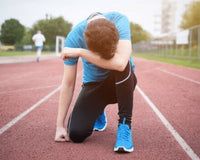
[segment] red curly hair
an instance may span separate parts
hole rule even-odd
[[[85,38],[88,49],[100,55],[102,58],[107,59],[111,59],[116,51],[118,42],[119,40],[119,36],[118,31],[116,27],[113,23],[108,20],[101,18],[102,19],[97,19],[90,22],[89,23],[84,34],[85,36]]]

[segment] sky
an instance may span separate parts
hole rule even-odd
[[[156,15],[160,15],[161,7],[161,0],[83,0],[85,1],[77,0],[0,0],[0,24],[2,24],[5,20],[10,18],[14,18],[18,19],[21,23],[27,27],[31,27],[37,20],[44,19],[47,13],[53,17],[62,16],[67,20],[75,25],[80,21],[88,17],[89,14],[96,11],[100,12],[117,11],[127,15],[130,21],[136,23],[140,24],[142,27],[153,35],[156,34],[154,21]],[[176,21],[175,23],[177,32],[179,29],[178,27],[180,23],[182,15],[185,9],[185,5],[193,0],[175,0],[177,4]]]

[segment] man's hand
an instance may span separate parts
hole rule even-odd
[[[61,55],[61,57],[64,61],[65,60],[69,58],[75,58],[80,56],[81,50],[80,48],[70,48],[67,47],[63,48]]]
[[[65,128],[63,127],[57,127],[56,131],[55,140],[57,142],[62,142],[69,141],[69,137],[68,136]]]

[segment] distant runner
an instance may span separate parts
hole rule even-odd
[[[70,140],[76,143],[82,142],[92,134],[93,130],[100,131],[106,130],[107,120],[104,110],[108,104],[118,103],[119,114],[119,121],[115,146],[114,147],[114,151],[119,152],[132,152],[134,149],[134,145],[132,139],[131,123],[133,104],[133,94],[137,81],[134,71],[134,63],[130,57],[132,50],[130,28],[130,24],[128,18],[123,14],[116,12],[111,12],[107,13],[94,13],[74,27],[72,31],[68,35],[65,42],[65,47],[62,53],[62,57],[64,60],[64,72],[61,91],[60,93],[55,141],[66,141]],[[73,95],[75,85],[77,69],[77,63],[80,56],[83,64],[83,82],[82,89],[76,102],[70,117],[68,121],[67,132],[64,123]]]
[[[45,42],[45,38],[43,34],[42,35],[41,31],[37,31],[37,34],[33,35],[32,40],[34,41],[36,49],[36,61],[39,62],[41,54],[43,47],[43,43]]]

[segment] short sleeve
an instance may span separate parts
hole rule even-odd
[[[120,15],[120,17],[118,21],[116,22],[116,26],[118,30],[119,34],[119,39],[130,40],[131,40],[130,25],[130,23],[128,19],[125,15]]]
[[[75,32],[71,31],[68,35],[65,40],[64,47],[74,48],[78,48],[79,46],[78,47],[76,40],[77,42]],[[64,64],[67,65],[73,65],[77,64],[78,60],[78,56],[77,58],[70,58],[64,61]]]

